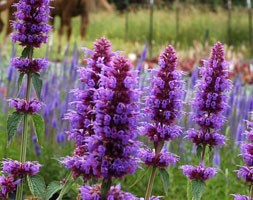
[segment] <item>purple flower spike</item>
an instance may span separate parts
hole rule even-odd
[[[0,176],[0,198],[6,200],[8,199],[8,194],[11,193],[15,192],[15,191],[17,187],[17,185],[19,185],[21,181],[21,179],[16,180],[11,176],[6,177],[4,176]]]
[[[69,138],[76,141],[76,146],[81,150],[81,145],[85,150],[85,143],[86,145],[85,139],[87,136],[94,135],[93,125],[92,121],[96,120],[95,119],[95,114],[93,111],[93,107],[95,106],[95,102],[93,101],[94,97],[94,90],[99,88],[99,82],[100,78],[99,74],[101,73],[102,68],[110,68],[111,66],[113,54],[111,51],[111,44],[106,38],[101,38],[94,43],[94,51],[91,52],[91,56],[88,60],[87,65],[88,63],[88,68],[80,68],[79,72],[80,74],[80,79],[86,86],[85,90],[77,89],[72,91],[76,98],[76,101],[72,102],[77,110],[71,111],[64,117],[69,120],[73,130],[68,132]],[[80,153],[82,151],[77,151]]]
[[[14,6],[17,8],[17,12],[15,13],[15,17],[19,20],[15,22],[13,22],[13,28],[16,32],[12,34],[12,38],[13,42],[18,42],[23,46],[40,47],[41,43],[45,43],[47,42],[48,34],[51,29],[51,26],[47,24],[49,17],[50,6],[49,5],[50,0],[21,0]]]
[[[231,83],[228,77],[229,68],[229,64],[225,61],[224,46],[218,41],[213,48],[210,59],[204,62],[204,67],[202,67],[200,71],[202,76],[201,80],[198,84],[198,89],[194,102],[194,106],[197,111],[195,114],[194,119],[199,126],[204,130],[216,129],[214,130],[220,129],[223,124],[224,120],[224,116],[222,114],[227,107],[226,101],[227,97],[226,91],[227,93],[231,88]]]
[[[35,99],[34,99],[29,102],[25,101],[27,100],[21,99],[15,98],[17,99],[12,99],[8,100],[9,104],[9,107],[11,107],[15,108],[17,112],[27,113],[29,114],[33,114],[39,112],[44,104],[39,101]]]
[[[220,134],[216,133],[211,133],[213,134],[207,133],[204,134],[204,133],[198,130],[192,129],[188,131],[187,132],[186,138],[191,141],[196,145],[209,145],[210,147],[219,146],[223,146],[225,144],[226,138],[226,137]]]
[[[171,163],[171,165],[175,165],[175,163],[179,161],[179,157],[177,155],[167,152],[162,152],[156,155],[155,152],[153,152],[145,150],[141,150],[139,154],[140,157],[143,162],[148,166],[155,166],[159,168],[167,168]]]
[[[180,135],[181,131],[179,127],[171,127],[175,121],[179,116],[181,112],[183,91],[182,88],[183,81],[182,80],[182,72],[176,70],[177,61],[176,52],[173,47],[169,45],[160,56],[159,59],[160,71],[154,71],[157,75],[152,81],[152,85],[151,94],[146,102],[147,106],[146,111],[151,119],[153,121],[159,124],[159,129],[151,126],[148,124],[146,129],[147,133],[146,134],[151,140],[156,142],[161,141],[168,140],[172,140]]]
[[[21,73],[38,73],[40,72],[48,66],[48,60],[46,59],[31,59],[33,60],[26,58],[13,58],[11,61],[11,66],[15,68]]]
[[[234,198],[234,200],[250,200],[253,198],[249,198],[251,197],[245,195],[233,194]]]
[[[22,178],[28,175],[31,176],[33,176],[37,174],[38,173],[41,166],[40,164],[36,162],[32,162],[28,161],[24,163],[19,163],[21,162],[9,159],[7,159],[2,162],[2,168],[3,172],[9,175],[13,175],[11,176],[16,177]]]
[[[86,185],[79,188],[81,193],[81,196],[83,200],[101,200],[101,187],[98,183],[98,185],[90,186]],[[132,194],[127,192],[122,191],[120,185],[115,185],[117,186],[111,186],[110,190],[108,191],[107,198],[109,200],[140,200]]]
[[[130,173],[130,174],[134,173],[137,167],[137,162],[136,157],[138,150],[138,142],[136,141],[137,133],[137,118],[138,92],[135,88],[136,78],[134,74],[130,71],[131,67],[127,59],[120,57],[114,60],[112,68],[107,73],[107,77],[102,76],[101,80],[103,87],[100,87],[96,92],[95,96],[100,97],[95,100],[96,118],[94,125],[94,131],[96,135],[92,136],[87,139],[90,156],[95,158],[99,161],[101,166],[99,167],[102,178],[110,178],[115,177],[120,178]]]
[[[167,168],[170,164],[173,165],[179,160],[179,157],[171,153],[165,151],[161,152],[163,148],[165,141],[170,141],[182,135],[182,128],[175,125],[175,121],[180,117],[182,106],[182,100],[184,92],[182,88],[183,84],[182,75],[181,71],[176,70],[177,64],[177,58],[175,49],[169,44],[159,56],[159,70],[152,70],[153,75],[151,81],[150,95],[147,98],[146,102],[146,106],[144,110],[147,121],[144,128],[144,133],[148,138],[154,145],[154,151],[141,151],[139,155],[141,159],[146,165],[161,168]]]
[[[183,170],[183,174],[189,178],[191,180],[198,180],[205,181],[210,179],[214,177],[217,172],[217,170],[218,169],[209,167],[205,168],[201,163],[200,165],[196,167],[189,165],[184,165],[179,168]]]

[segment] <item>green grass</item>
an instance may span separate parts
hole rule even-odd
[[[227,10],[221,8],[217,8],[217,12],[213,12],[205,7],[182,6],[182,5],[179,12],[179,33],[177,37],[176,32],[176,12],[174,8],[170,9],[166,8],[162,9],[155,9],[154,13],[153,48],[154,55],[158,55],[160,51],[166,44],[171,43],[176,45],[177,49],[189,49],[194,43],[196,41],[203,43],[205,39],[206,31],[210,32],[208,39],[211,45],[218,40],[227,44],[228,38],[227,28],[228,24]],[[71,40],[72,45],[75,41],[79,46],[92,47],[93,41],[101,36],[105,36],[113,42],[113,49],[123,50],[126,52],[140,53],[143,47],[144,43],[148,41],[149,35],[149,9],[145,9],[135,12],[129,12],[129,27],[127,40],[125,40],[125,14],[100,12],[92,13],[89,18],[89,24],[87,34],[83,42],[81,41],[80,32],[80,18],[77,17],[72,19],[73,32]],[[231,38],[232,44],[238,51],[243,47],[249,47],[248,20],[248,16],[246,8],[239,7],[235,7],[232,12],[231,33]],[[50,55],[51,59],[57,59],[59,56],[57,49],[58,42],[57,31],[54,31],[54,38],[53,49]],[[39,56],[43,55],[47,46],[44,45],[37,55]],[[56,24],[56,30],[59,26],[59,20],[57,17]],[[66,39],[64,36],[63,41],[63,47],[66,46]],[[8,45],[8,50],[10,50],[10,45]],[[3,37],[1,33],[1,39]]]

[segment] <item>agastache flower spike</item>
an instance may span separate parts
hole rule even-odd
[[[195,111],[193,118],[195,122],[199,125],[199,129],[192,129],[188,130],[185,138],[193,142],[197,147],[198,154],[200,154],[201,164],[197,167],[189,165],[182,166],[183,174],[187,176],[189,179],[194,180],[205,181],[209,179],[214,177],[217,172],[215,168],[204,167],[204,160],[205,152],[207,145],[211,149],[217,146],[223,146],[226,140],[225,136],[218,133],[222,126],[224,122],[224,118],[223,114],[227,107],[226,101],[227,99],[227,92],[229,92],[231,88],[231,84],[228,75],[229,69],[229,64],[225,61],[224,46],[218,41],[214,46],[211,53],[210,59],[204,62],[204,66],[200,69],[200,73],[202,77],[197,85],[198,91],[196,92],[196,96],[193,103],[193,107]]]
[[[87,59],[88,68],[80,68],[79,73],[81,82],[83,82],[86,86],[84,90],[79,89],[73,90],[73,94],[75,95],[76,99],[73,103],[76,109],[75,111],[71,111],[64,117],[69,120],[71,124],[72,130],[68,132],[69,138],[75,140],[77,148],[75,152],[80,156],[80,152],[84,153],[87,150],[81,150],[81,148],[86,149],[85,144],[86,144],[85,140],[86,136],[94,135],[93,127],[93,123],[92,123],[95,119],[95,114],[93,111],[95,104],[93,100],[94,96],[94,91],[99,88],[99,82],[100,78],[99,74],[101,73],[102,67],[107,68],[111,67],[112,58],[114,55],[111,51],[111,45],[109,41],[105,38],[101,38],[94,43],[94,50],[85,50],[91,52],[91,57]]]
[[[17,8],[17,12],[15,13],[15,17],[19,20],[14,22],[13,23],[13,28],[16,32],[12,34],[12,38],[13,42],[17,42],[17,41],[23,46],[37,47],[38,48],[40,47],[41,43],[45,43],[47,42],[48,34],[51,29],[51,26],[47,24],[49,18],[50,10],[49,4],[50,0],[21,0],[14,6]]]
[[[170,45],[165,48],[165,50],[160,54],[159,61],[160,69],[152,71],[154,77],[151,81],[151,94],[147,97],[146,106],[144,111],[149,119],[145,126],[144,133],[154,144],[155,151],[148,151],[144,150],[140,151],[139,155],[142,161],[147,165],[153,167],[153,170],[151,174],[147,189],[145,198],[146,200],[150,198],[155,174],[156,168],[167,168],[170,164],[174,165],[179,159],[179,157],[173,154],[169,153],[166,149],[162,151],[165,141],[173,140],[181,135],[182,131],[181,127],[174,125],[175,121],[179,118],[181,112],[182,106],[182,98],[184,93],[182,87],[183,83],[182,78],[182,72],[176,70],[177,62],[176,52],[173,47]]]
[[[29,129],[28,114],[33,115],[33,120],[36,116],[38,118],[43,118],[37,113],[41,108],[43,104],[35,99],[30,101],[31,95],[31,88],[33,87],[39,100],[40,96],[40,93],[42,85],[42,81],[40,78],[40,72],[47,67],[48,63],[46,59],[33,59],[34,48],[39,48],[42,43],[46,43],[48,38],[48,34],[51,29],[51,26],[47,24],[49,17],[50,8],[49,4],[51,0],[20,0],[14,5],[17,11],[14,13],[17,21],[12,22],[13,28],[15,32],[11,35],[13,42],[17,42],[24,47],[20,58],[13,58],[11,61],[11,67],[17,69],[20,73],[18,81],[19,89],[22,85],[24,76],[26,76],[26,87],[22,87],[26,90],[25,95],[25,99],[13,99],[9,100],[9,106],[15,108],[16,112],[13,112],[9,117],[7,121],[8,137],[9,141],[13,136],[18,127],[17,126],[23,117],[23,123],[20,157],[20,162],[11,160],[5,160],[3,163],[4,171],[7,173],[17,177],[32,176],[38,173],[40,166],[38,163],[30,162],[26,162],[26,156],[28,139],[29,135],[28,134]],[[22,199],[23,193],[23,187],[24,181],[21,180],[21,186],[17,188],[16,199]],[[44,126],[43,120],[34,120],[35,128]],[[14,123],[16,127],[12,127]]]
[[[98,169],[100,172],[102,178],[110,180],[114,177],[121,178],[130,173],[130,174],[134,173],[137,166],[136,156],[138,149],[138,143],[135,141],[137,136],[137,123],[136,125],[138,111],[137,110],[138,92],[135,88],[136,80],[134,75],[130,70],[131,67],[129,62],[123,56],[115,59],[110,70],[106,70],[107,77],[103,77],[101,81],[103,86],[97,90],[97,94],[96,105],[95,105],[97,114],[95,122],[94,131],[96,135],[89,139],[88,145],[90,156],[96,158],[100,165]]]

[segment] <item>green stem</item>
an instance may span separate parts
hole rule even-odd
[[[61,191],[57,199],[58,200],[62,200],[62,199],[65,193],[66,194],[67,193],[72,184],[71,180],[72,178],[72,173],[70,173],[67,178],[65,183],[62,189],[61,190]]]
[[[204,158],[206,149],[206,145],[204,145],[203,148],[202,156],[201,157],[201,161],[204,162]]]
[[[26,114],[24,115],[23,126],[22,132],[21,147],[20,158],[20,162],[22,162],[22,163],[26,161],[26,154],[28,139],[28,115]],[[27,79],[26,96],[26,101],[28,102],[30,101],[31,87],[32,75],[33,74],[29,73],[27,75]],[[24,180],[22,180],[19,187],[17,188],[16,199],[17,200],[22,200],[23,194],[23,188]],[[32,59],[33,55],[33,49],[31,48],[29,53],[28,56],[29,59]]]
[[[253,199],[253,185],[251,183],[250,185],[249,192],[249,196],[251,200]]]
[[[107,199],[107,194],[110,189],[112,182],[112,180],[110,179],[103,179],[101,189],[101,196],[102,198],[100,199],[105,200]]]
[[[154,166],[153,165],[151,175],[149,179],[148,186],[146,191],[145,200],[149,200],[151,195],[154,181],[156,173],[156,167]]]

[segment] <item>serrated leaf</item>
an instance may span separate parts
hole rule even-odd
[[[32,118],[34,126],[35,131],[38,141],[41,141],[45,132],[45,123],[43,117],[39,114],[36,113],[32,115]]]
[[[161,178],[163,185],[164,191],[166,195],[168,194],[169,184],[169,174],[167,170],[165,169],[159,169],[160,178]]]
[[[54,194],[62,189],[63,185],[61,184],[59,183],[61,182],[55,181],[54,181],[50,183],[47,188],[46,193],[45,200],[49,200]]]
[[[29,46],[28,46],[24,48],[21,54],[21,58],[25,58],[29,57],[29,54],[30,56],[33,50],[33,48]]]
[[[203,181],[197,180],[193,180],[192,183],[192,192],[193,200],[200,200],[205,190],[206,186],[205,182]]]
[[[27,180],[29,188],[31,192],[34,196],[39,198],[44,199],[46,191],[46,187],[45,182],[43,178],[44,177],[38,176],[40,175],[36,175],[34,176],[27,176]]]
[[[106,199],[107,192],[109,191],[112,181],[110,180],[106,180],[104,178],[102,183],[101,190],[101,194],[102,200]]]
[[[196,149],[197,153],[197,157],[200,158],[201,158],[203,149],[204,148],[200,145],[196,147],[198,148]]]
[[[33,73],[32,76],[32,80],[33,86],[36,92],[38,99],[40,99],[42,86],[42,80],[40,78],[40,74],[36,73]]]
[[[8,141],[10,141],[13,136],[14,136],[17,131],[17,129],[21,121],[23,114],[19,112],[13,112],[12,114],[8,116],[7,123],[7,129],[8,137]]]
[[[16,96],[18,96],[20,90],[23,80],[25,73],[20,73],[18,80],[18,85],[17,92]]]

